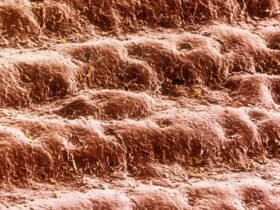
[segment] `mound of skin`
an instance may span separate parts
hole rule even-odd
[[[104,0],[100,1],[4,0],[0,4],[0,209],[214,209],[265,209],[278,210],[280,205],[280,164],[280,42],[279,2],[275,0],[218,0],[202,1],[160,0],[122,1]]]
[[[141,118],[147,116],[151,113],[154,100],[144,94],[136,94],[130,93],[126,91],[101,91],[84,96],[79,95],[79,97],[71,99],[64,104],[60,109],[53,111],[60,115],[74,119],[80,116],[89,116],[93,115],[95,119],[109,120],[129,118]]]

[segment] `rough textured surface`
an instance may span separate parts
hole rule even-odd
[[[0,209],[198,209],[245,210],[254,209],[279,210],[280,202],[280,6],[279,0],[123,0],[119,1],[111,0],[1,0],[0,6]]]

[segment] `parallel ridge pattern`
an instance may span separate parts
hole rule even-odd
[[[32,189],[26,187],[31,184],[52,183],[58,186],[64,182],[65,195],[54,198],[51,205],[46,198],[28,202],[31,207],[55,208],[148,209],[248,209],[256,207],[260,201],[265,209],[278,209],[280,189],[274,186],[274,181],[267,182],[255,177],[252,184],[248,173],[240,184],[233,184],[226,190],[226,182],[204,181],[190,185],[186,184],[194,175],[189,171],[195,169],[210,170],[216,167],[252,170],[267,162],[274,164],[275,171],[280,171],[278,162],[280,157],[280,40],[279,1],[238,0],[211,1],[165,0],[118,1],[110,0],[97,1],[83,0],[64,1],[40,0],[5,0],[0,2],[1,53],[0,57],[0,186],[4,189],[19,187],[32,194]],[[110,179],[109,190],[89,188],[95,184],[86,183],[89,189],[71,191],[74,182],[84,181],[86,176],[92,182],[102,183]],[[6,196],[0,197],[0,208],[9,206],[12,202]],[[161,186],[170,182],[185,184],[180,187]],[[147,178],[156,181],[152,184],[146,183]],[[193,27],[194,31],[187,31],[187,27]],[[22,203],[14,203],[19,209]],[[267,170],[274,168],[267,165]],[[70,200],[77,195],[77,200]]]

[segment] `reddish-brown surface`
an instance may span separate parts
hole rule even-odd
[[[68,0],[1,0],[0,5],[0,185],[0,209],[147,209],[280,210],[280,15],[280,2],[275,0]]]

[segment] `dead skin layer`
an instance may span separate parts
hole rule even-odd
[[[0,209],[164,209],[279,210],[280,202],[280,4],[278,0],[139,0],[96,0],[2,0],[0,6]]]

